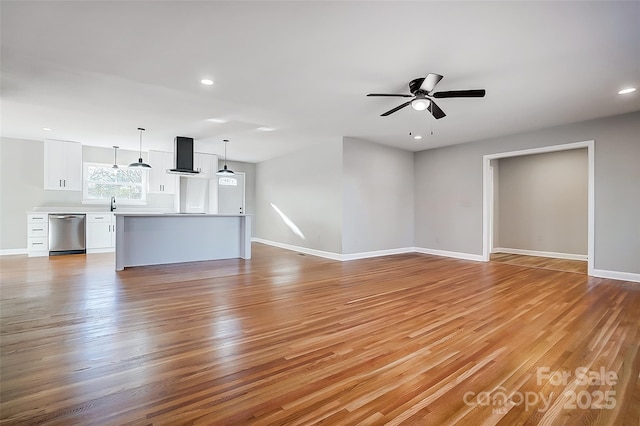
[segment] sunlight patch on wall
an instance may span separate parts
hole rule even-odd
[[[291,220],[275,205],[273,203],[269,203],[282,219],[285,224],[292,230],[292,232],[304,240],[305,238],[304,234],[301,231]]]

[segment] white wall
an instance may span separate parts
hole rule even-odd
[[[342,253],[342,192],[343,172],[342,139],[340,138],[287,155],[256,164],[256,236],[261,239],[323,251],[338,253]],[[271,204],[278,208],[288,219],[281,217]],[[295,227],[299,230],[302,236],[296,234]],[[287,219],[291,221],[291,225],[287,225]]]
[[[500,235],[494,242],[494,247],[571,254],[586,255],[588,238],[588,157],[586,148],[499,159],[499,197],[498,206]]]
[[[444,250],[481,256],[483,247],[482,227],[482,175],[483,155],[591,140],[595,140],[595,251],[594,268],[601,270],[634,273],[640,273],[640,166],[640,112],[555,127],[522,134],[497,138],[419,152],[415,156],[415,195],[416,209],[415,230],[416,246],[436,250]]]
[[[498,247],[500,239],[500,166],[499,159],[495,159],[490,161],[490,166],[493,176],[493,203],[492,207],[493,221],[492,225],[493,230],[491,247]]]
[[[342,253],[346,254],[409,247],[413,247],[413,216],[414,212],[413,193],[413,153],[408,151],[381,145],[358,139],[345,137],[343,148],[344,159],[342,244]]]

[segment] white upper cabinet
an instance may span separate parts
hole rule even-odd
[[[44,190],[61,190],[78,191],[82,190],[82,144],[77,142],[62,141],[54,140],[44,140]]]
[[[194,155],[194,170],[200,172],[204,174],[206,178],[210,179],[215,177],[215,173],[217,170],[217,157],[215,154],[201,153],[196,152]]]
[[[149,163],[152,167],[149,172],[149,193],[170,194],[175,194],[176,190],[176,175],[170,174],[167,173],[167,169],[172,169],[174,160],[173,153],[160,151],[155,151],[149,150]]]

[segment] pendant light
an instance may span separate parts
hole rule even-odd
[[[112,167],[112,169],[119,169],[118,165],[117,164],[117,149],[120,147],[118,146],[113,146],[114,150],[114,163]]]
[[[217,172],[216,175],[225,176],[232,176],[236,174],[231,170],[227,168],[226,159],[226,152],[227,144],[229,141],[225,139],[223,141],[225,145],[224,154],[224,167]]]
[[[128,167],[131,168],[151,168],[151,166],[150,165],[143,162],[141,154],[142,148],[142,132],[146,130],[143,128],[137,128],[140,132],[140,150],[138,162],[131,163]]]

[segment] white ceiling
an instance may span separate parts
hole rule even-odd
[[[321,2],[115,1],[111,2],[1,1],[2,136],[38,140],[46,138],[79,141],[89,145],[138,149],[138,127],[146,127],[143,149],[172,150],[175,135],[195,137],[199,149],[222,154],[224,137],[229,139],[228,156],[231,160],[257,162],[315,144],[352,136],[415,151],[640,110],[640,94],[616,95],[624,86],[640,87],[640,2]],[[485,99],[439,99],[438,104],[448,116],[435,122],[427,113],[406,108],[386,118],[378,115],[405,101],[401,98],[367,98],[369,92],[408,92],[407,82],[431,72],[445,75],[437,90],[487,89]],[[216,84],[208,87],[200,84],[202,78],[212,78]],[[225,124],[208,122],[209,117],[229,119]],[[278,129],[271,132],[257,132],[259,125]],[[425,136],[419,142],[409,136],[409,131]]]

